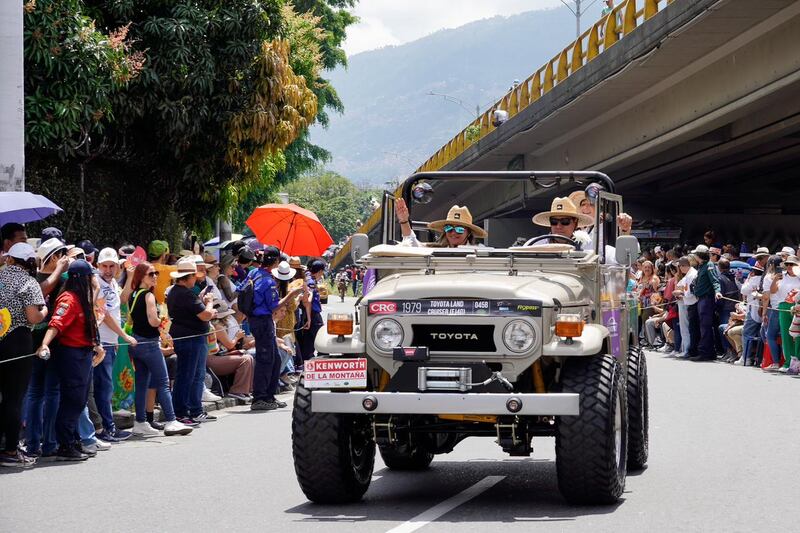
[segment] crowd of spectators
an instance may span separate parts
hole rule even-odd
[[[134,435],[144,438],[165,435],[188,435],[199,425],[216,419],[202,407],[204,402],[222,399],[206,386],[259,412],[287,407],[277,394],[292,391],[304,361],[314,356],[314,336],[322,324],[320,295],[317,286],[325,274],[326,264],[317,258],[304,264],[271,246],[252,248],[242,240],[211,253],[198,244],[173,255],[165,241],[151,241],[144,250],[131,245],[98,249],[88,240],[68,245],[57,228],[44,229],[40,239],[30,239],[24,226],[12,223],[2,226],[2,265],[0,269],[0,436],[0,466],[28,467],[44,456],[61,461],[82,461]],[[135,421],[131,432],[116,427],[112,407],[114,362],[121,347],[126,347],[134,370]]]
[[[667,356],[699,361],[723,361],[728,363],[761,368],[765,371],[797,375],[800,371],[800,264],[794,248],[786,246],[773,255],[768,248],[759,246],[753,253],[746,253],[730,244],[722,246],[715,243],[715,235],[710,231],[705,234],[704,243],[691,249],[678,246],[667,249],[657,246],[643,255],[634,266],[631,287],[640,305],[640,337],[644,346],[662,352]]]

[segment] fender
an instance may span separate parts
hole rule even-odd
[[[588,356],[600,353],[604,350],[605,339],[609,337],[609,332],[607,328],[599,324],[586,324],[580,337],[573,339],[573,343],[569,344],[560,338],[554,336],[552,341],[543,345],[542,355],[546,356]]]
[[[344,336],[344,340],[340,342],[338,336],[328,334],[325,328],[320,328],[315,339],[315,348],[319,353],[334,354],[366,354],[366,344],[360,340],[360,329],[358,325],[354,325],[353,335]]]

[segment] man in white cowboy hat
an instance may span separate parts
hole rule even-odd
[[[771,255],[769,249],[765,247],[758,247],[754,253],[753,256],[756,262],[755,265],[759,267],[760,269],[765,270],[768,261]]]
[[[550,234],[564,237],[574,241],[576,229],[593,224],[593,218],[588,215],[579,212],[576,206],[570,198],[566,197],[556,197],[551,204],[551,209],[537,214],[532,219],[533,223],[537,225],[550,228]],[[556,239],[552,239],[557,243],[562,241]],[[587,244],[585,242],[579,244]]]
[[[451,248],[466,245],[475,245],[475,238],[487,238],[487,231],[473,223],[473,218],[469,209],[465,206],[453,205],[449,211],[445,219],[432,222],[428,224],[428,228],[443,233],[435,243],[425,244],[434,247],[447,247]],[[413,246],[424,246],[417,239],[411,228],[408,209],[404,200],[400,198],[395,201],[395,212],[402,231],[404,245]]]

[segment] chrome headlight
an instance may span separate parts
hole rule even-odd
[[[375,323],[372,332],[372,337],[375,344],[380,350],[389,352],[394,348],[400,346],[403,340],[403,330],[401,325],[396,321],[392,319],[382,319]]]
[[[522,320],[513,320],[506,325],[503,332],[503,341],[506,347],[513,352],[519,353],[528,352],[536,339],[536,334],[532,325],[526,321]]]

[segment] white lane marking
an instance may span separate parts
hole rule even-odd
[[[404,523],[388,531],[387,533],[410,533],[419,529],[427,525],[461,505],[481,494],[503,480],[507,476],[487,476],[476,484],[416,516]]]

